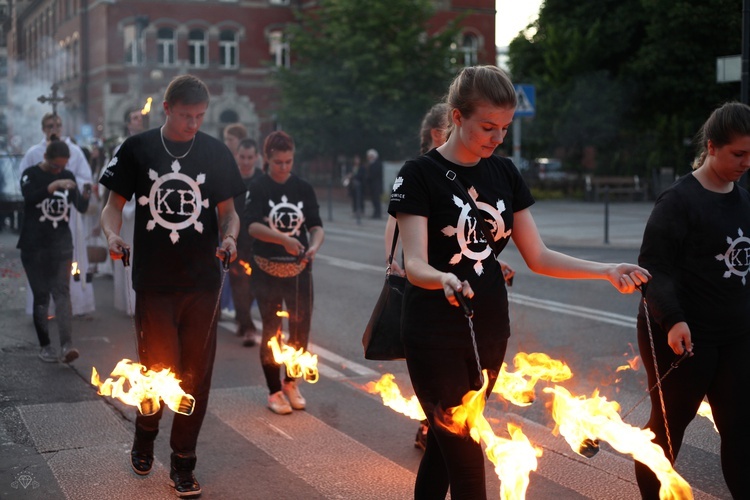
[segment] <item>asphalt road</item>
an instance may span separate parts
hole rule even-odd
[[[221,318],[211,401],[199,442],[196,474],[203,487],[203,498],[240,499],[400,499],[410,498],[421,452],[412,446],[417,423],[383,406],[378,397],[365,392],[363,385],[391,372],[408,396],[410,391],[404,362],[371,362],[363,359],[360,337],[383,281],[383,221],[365,219],[358,225],[344,203],[319,194],[327,239],[314,265],[315,303],[310,351],[319,355],[321,381],[301,386],[309,409],[281,417],[265,409],[266,392],[256,349],[242,347],[228,315]],[[119,359],[135,357],[132,319],[112,309],[112,280],[102,273],[94,281],[98,309],[91,317],[74,319],[74,336],[82,357],[70,366],[39,362],[31,318],[24,314],[24,280],[12,233],[0,232],[0,496],[4,498],[174,498],[168,484],[170,411],[166,412],[157,443],[155,469],[148,477],[135,477],[128,462],[134,409],[97,395],[88,382],[92,366],[105,376]],[[646,390],[644,369],[615,371],[635,356],[635,313],[639,297],[619,295],[608,283],[553,280],[530,273],[515,250],[509,246],[503,257],[519,271],[510,295],[513,335],[506,362],[519,352],[543,352],[567,362],[575,376],[561,384],[576,395],[590,396],[596,388],[609,399],[619,401],[628,424],[640,427],[648,417],[649,401],[638,404]],[[638,499],[630,457],[603,441],[599,454],[588,460],[573,452],[563,438],[554,434],[548,396],[539,385],[533,405],[519,408],[493,396],[484,412],[497,435],[506,436],[506,422],[518,423],[533,444],[542,448],[537,472],[532,472],[527,499]],[[604,244],[604,205],[591,203],[544,202],[531,209],[547,245],[581,257],[607,261],[634,261],[650,206],[646,203],[626,203],[610,205],[609,242]],[[730,498],[722,479],[718,455],[719,438],[708,421],[699,416],[689,429],[675,469],[691,484],[695,498]],[[488,461],[488,498],[495,498],[500,484]]]

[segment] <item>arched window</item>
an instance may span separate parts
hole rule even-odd
[[[463,66],[473,66],[478,64],[479,41],[476,35],[469,33],[465,33],[463,36],[461,50],[463,54]]]
[[[189,31],[188,38],[189,64],[193,67],[203,68],[208,66],[208,53],[207,48],[208,46],[206,32],[199,29],[193,29]]]
[[[157,63],[164,66],[174,66],[176,63],[176,44],[175,31],[171,28],[159,28],[157,32]]]
[[[221,30],[219,37],[219,66],[224,69],[233,69],[239,67],[239,56],[238,52],[239,48],[237,32],[229,30]]]
[[[290,68],[289,44],[286,40],[284,33],[279,30],[269,32],[269,52],[273,58],[274,64],[278,67]]]

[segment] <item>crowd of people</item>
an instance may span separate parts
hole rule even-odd
[[[495,155],[512,122],[518,100],[508,74],[493,66],[473,66],[459,71],[443,100],[427,112],[420,131],[421,153],[403,165],[391,192],[385,236],[386,254],[390,251],[394,225],[399,226],[402,251],[390,270],[407,277],[402,314],[402,332],[410,381],[427,419],[420,424],[415,444],[424,450],[414,489],[414,498],[486,499],[482,445],[439,424],[445,409],[459,405],[467,392],[480,389],[486,372],[489,396],[504,359],[511,330],[507,291],[514,272],[498,255],[512,239],[530,270],[553,278],[606,280],[620,293],[644,292],[644,300],[638,313],[638,339],[650,386],[657,385],[648,426],[670,461],[675,461],[685,429],[705,396],[709,399],[722,440],[722,465],[729,490],[740,496],[748,433],[743,431],[741,404],[735,396],[747,379],[734,370],[750,341],[750,293],[736,256],[729,257],[732,234],[741,240],[750,230],[750,194],[736,182],[750,167],[750,106],[729,102],[714,111],[699,133],[700,152],[694,171],[661,194],[646,228],[638,264],[593,262],[550,250],[542,241],[532,215],[533,196],[511,160]],[[170,480],[178,496],[198,496],[203,491],[195,476],[197,440],[206,412],[216,350],[217,314],[225,305],[234,307],[237,336],[245,347],[259,346],[259,359],[268,389],[267,407],[278,415],[307,408],[297,380],[283,371],[268,344],[283,331],[279,310],[288,312],[288,344],[296,349],[308,347],[313,306],[313,262],[326,237],[313,187],[294,173],[295,142],[288,133],[275,130],[258,143],[240,122],[225,126],[221,140],[200,131],[210,103],[208,87],[196,77],[182,74],[171,81],[163,99],[164,124],[145,131],[140,110],[128,110],[124,117],[125,137],[105,166],[103,149],[86,153],[62,134],[62,120],[54,113],[42,118],[43,140],[24,155],[21,185],[26,212],[18,243],[29,284],[29,305],[43,361],[71,363],[80,355],[74,346],[71,317],[95,310],[85,239],[100,230],[111,259],[133,265],[114,266],[114,307],[134,317],[138,360],[148,368],[170,367],[196,401],[192,415],[176,414],[172,422]],[[354,157],[343,178],[358,222],[370,200],[373,219],[381,219],[383,163],[376,149]],[[150,474],[163,408],[152,414],[137,414],[129,465],[138,476]],[[461,238],[446,237],[444,227],[460,227],[465,214],[457,202],[465,191],[499,211],[469,217],[492,218],[491,230],[474,232],[470,253]],[[636,477],[644,498],[659,498],[659,482],[648,468],[636,462]],[[680,370],[662,384],[659,375],[682,353],[689,355]],[[55,350],[48,325],[53,300],[61,353]],[[470,300],[476,319],[468,324],[458,299]],[[259,331],[250,312],[255,303],[262,323]],[[70,275],[76,264],[83,274]]]

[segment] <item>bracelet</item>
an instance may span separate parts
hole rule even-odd
[[[234,242],[235,246],[237,245],[237,240],[235,236],[231,234],[228,234],[224,235],[223,239],[231,238]]]

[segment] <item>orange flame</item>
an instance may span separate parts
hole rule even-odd
[[[539,380],[558,382],[570,379],[572,375],[570,368],[562,361],[552,359],[545,353],[533,353],[529,354],[521,352],[515,355],[513,362],[517,371],[509,373],[506,369],[507,363],[503,363],[493,390],[507,401],[518,406],[529,406],[535,399],[534,387]]]
[[[714,428],[718,433],[718,429],[716,426],[712,413],[712,409],[707,401],[702,401],[698,410],[698,415],[702,416],[710,420],[714,426]]]
[[[435,414],[435,425],[460,436],[468,434],[477,442],[484,442],[486,455],[495,466],[495,471],[501,481],[500,497],[505,500],[525,498],[530,472],[537,469],[537,458],[542,456],[542,449],[532,445],[519,427],[509,423],[508,428],[511,439],[502,438],[495,435],[489,423],[483,415],[488,378],[486,370],[483,370],[484,384],[479,391],[469,391],[462,399],[462,405],[444,410],[438,409]]]
[[[246,275],[250,276],[252,273],[252,269],[251,265],[247,262],[243,260],[239,260],[239,265],[243,268]]]
[[[141,115],[146,115],[150,113],[152,103],[153,99],[150,97],[148,97],[144,106],[141,111]]]
[[[619,452],[632,455],[634,459],[643,463],[653,471],[661,483],[659,495],[661,499],[693,499],[692,491],[689,485],[673,468],[661,447],[651,441],[656,437],[651,430],[637,428],[623,422],[619,414],[619,404],[614,401],[608,401],[595,391],[591,398],[574,397],[564,388],[557,385],[553,388],[545,388],[543,392],[554,394],[552,412],[556,425],[554,432],[562,435],[574,451],[580,453],[585,442],[597,442],[601,439],[606,441]]]
[[[92,368],[91,384],[97,387],[99,395],[115,398],[126,404],[137,407],[140,413],[144,415],[150,415],[156,413],[160,407],[160,399],[174,412],[186,415],[191,415],[193,411],[195,402],[193,396],[185,393],[180,386],[180,380],[167,368],[157,371],[147,370],[145,366],[127,359],[122,359],[111,373],[111,377],[120,377],[116,379],[108,378],[102,383],[95,367]],[[129,387],[125,388],[126,382]]]
[[[80,270],[78,266],[78,262],[77,261],[73,261],[75,262],[72,262],[71,275],[73,276],[80,275]]]
[[[286,311],[277,311],[276,313],[277,317],[288,318],[289,318],[289,313]]]
[[[292,347],[281,342],[281,344],[276,335],[269,340],[268,345],[271,347],[276,364],[286,364],[286,372],[289,377],[296,378],[302,378],[310,383],[317,383],[319,376],[317,365],[318,360],[317,355],[311,354],[301,347],[296,350]]]
[[[425,420],[426,417],[419,403],[418,399],[414,395],[407,399],[402,395],[400,389],[394,380],[394,375],[390,373],[386,373],[376,382],[368,382],[364,387],[366,391],[372,394],[380,394],[382,400],[384,405],[415,420]]]

